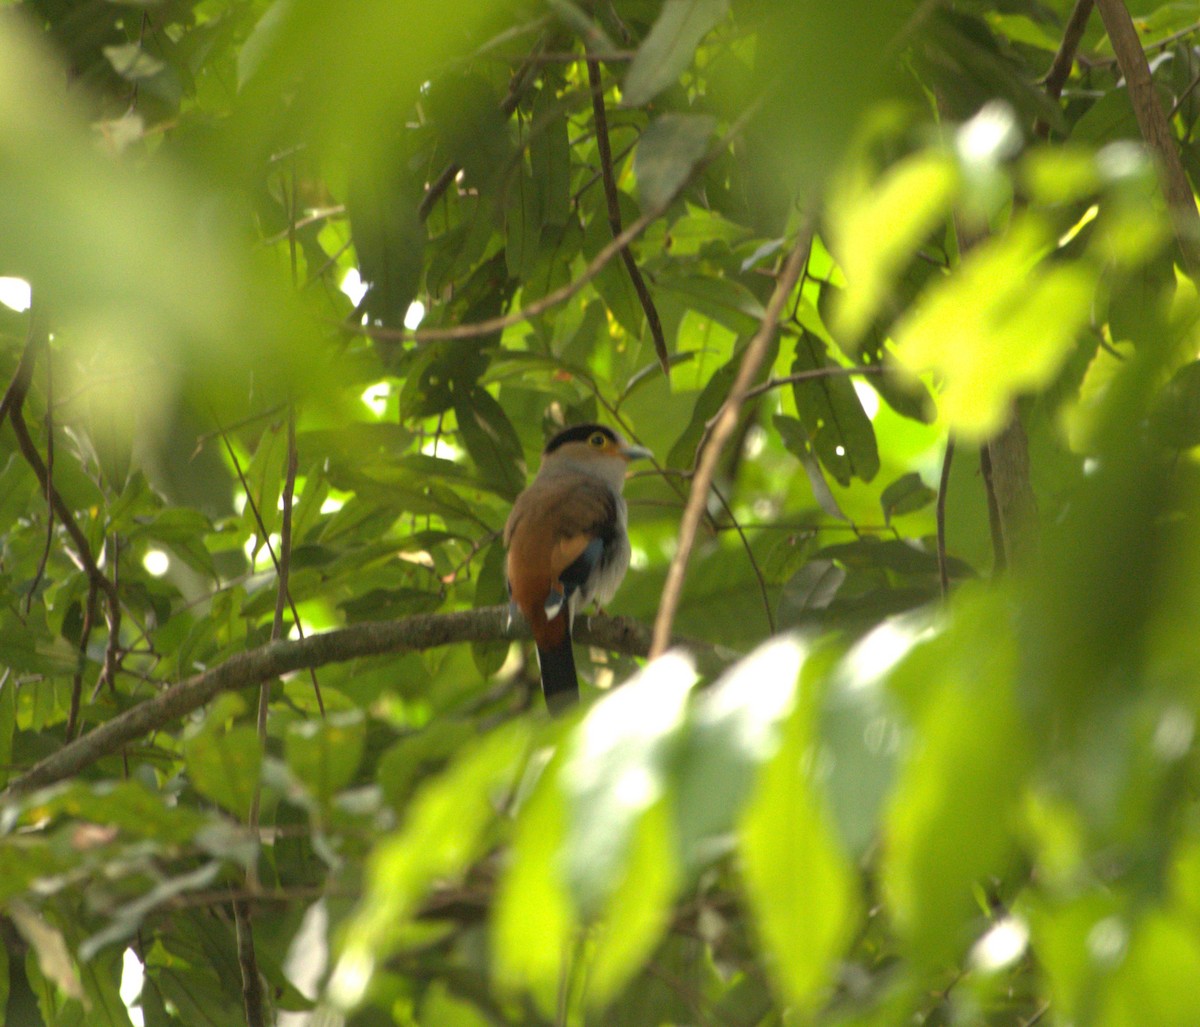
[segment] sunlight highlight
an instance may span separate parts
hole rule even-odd
[[[29,309],[31,302],[31,285],[23,279],[15,277],[0,277],[0,303],[17,312],[23,312]]]
[[[153,577],[161,577],[166,574],[170,566],[170,560],[168,554],[161,550],[151,549],[144,554],[142,562],[144,569]]]
[[[868,419],[874,421],[880,407],[880,397],[874,388],[868,383],[859,379],[853,379],[852,383],[856,394]]]
[[[135,951],[131,947],[124,950],[119,995],[126,1008],[130,1021],[137,1027],[144,1027],[144,1014],[141,1008],[134,1006],[141,994],[144,982],[144,968]]]
[[[351,267],[345,273],[339,287],[340,291],[357,307],[367,292],[367,284],[363,281],[357,268]]]
[[[1015,916],[1006,916],[996,922],[978,941],[972,950],[970,960],[973,966],[984,972],[997,972],[1010,966],[1022,957],[1028,946],[1030,934],[1028,925]]]
[[[383,417],[386,412],[388,399],[391,392],[391,388],[389,382],[379,382],[367,387],[361,395],[360,400],[377,417]]]
[[[411,331],[417,329],[424,318],[426,311],[424,304],[419,301],[413,301],[409,306],[406,312],[403,323],[405,328]]]
[[[924,618],[910,617],[897,617],[884,622],[870,632],[848,652],[842,664],[847,687],[852,690],[866,688],[876,684],[887,673],[918,643],[932,637],[934,629]]]

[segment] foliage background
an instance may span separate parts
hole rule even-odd
[[[1196,447],[1200,442],[1196,275],[1200,20],[1193,3],[1042,0],[657,0],[299,3],[292,0],[12,0],[0,5],[0,273],[32,283],[31,309],[0,308],[0,573],[1,1005],[7,1024],[939,1023],[1196,1024],[1200,1016],[1199,872]],[[501,527],[549,432],[579,419],[604,419],[657,453],[655,467],[628,482],[635,563],[611,613],[582,626],[586,700],[575,716],[546,719],[520,628],[505,626]],[[656,614],[688,644],[640,670]],[[678,539],[686,499],[702,516],[694,549]]]

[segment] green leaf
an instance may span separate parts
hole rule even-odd
[[[473,603],[475,609],[507,602],[506,550],[502,542],[498,540],[487,548],[479,568]],[[498,672],[506,659],[511,645],[506,641],[472,643],[472,653],[476,666],[484,678],[489,678]]]
[[[571,153],[567,112],[559,107],[550,90],[541,90],[533,105],[531,134],[529,144],[530,164],[540,203],[539,218],[541,225],[561,228],[567,226],[570,209],[570,185]]]
[[[511,185],[505,215],[506,242],[505,247],[505,262],[510,276],[516,279],[524,279],[530,274],[538,255],[538,247],[543,225],[541,218],[543,207],[540,195],[532,177],[522,169]]]
[[[103,52],[115,72],[123,78],[132,81],[153,77],[163,71],[165,67],[163,61],[147,52],[140,43],[134,42],[125,44],[112,45],[103,47]]]
[[[780,720],[789,713],[804,649],[799,640],[787,635],[768,641],[723,674],[720,679],[697,698],[680,754],[677,773],[676,830],[688,871],[693,873],[732,848],[732,832],[760,765],[777,751]]]
[[[666,787],[666,770],[682,727],[687,695],[698,677],[689,658],[670,653],[645,667],[639,674],[597,702],[577,728],[561,776],[561,784],[568,801],[570,816],[564,855],[568,880],[580,910],[587,916],[598,916],[628,869],[629,852],[642,814],[660,799]]]
[[[778,751],[763,769],[740,826],[739,839],[747,896],[765,948],[772,958],[770,966],[774,982],[786,1001],[805,1011],[815,1011],[833,984],[839,959],[852,936],[860,903],[856,873],[840,848],[820,795],[812,778],[815,706],[811,683],[803,680],[793,693],[793,707],[784,724]]]
[[[417,214],[421,194],[415,183],[384,169],[367,164],[355,168],[349,184],[346,202],[361,280],[366,284],[365,311],[374,322],[399,329],[420,286],[426,231]]]
[[[960,591],[952,624],[934,639],[910,651],[892,673],[892,687],[914,700],[919,743],[906,758],[885,814],[882,876],[884,891],[896,926],[917,965],[930,969],[956,961],[970,939],[970,922],[979,915],[974,890],[990,876],[1002,876],[1014,850],[1011,822],[1018,799],[1026,741],[1014,694],[1017,655],[1002,603]]]
[[[561,858],[567,827],[566,801],[558,782],[563,757],[557,756],[542,770],[526,800],[519,810],[509,857],[497,890],[491,925],[491,939],[495,954],[495,977],[504,989],[527,989],[543,1011],[551,1014],[556,1007],[564,967],[575,933],[577,920],[564,877]]]
[[[526,759],[531,730],[527,720],[506,723],[458,756],[449,770],[426,783],[410,805],[404,827],[379,840],[368,861],[365,895],[347,924],[347,942],[335,966],[328,991],[340,1005],[355,1006],[361,1001],[378,963],[390,955],[421,898],[436,878],[459,876],[481,852],[486,829],[495,817],[493,802],[497,793],[510,790]]]
[[[190,780],[198,792],[243,820],[248,816],[261,769],[262,750],[254,728],[248,725],[237,725],[227,730],[214,725],[205,728],[184,744],[184,755]]]
[[[361,709],[328,714],[324,719],[296,721],[288,725],[285,741],[285,753],[289,768],[304,783],[319,802],[327,804],[336,793],[352,781],[362,759],[365,739],[365,719]]]
[[[1169,982],[1197,980],[1200,973],[1200,943],[1197,939],[1192,921],[1157,910],[1150,912],[1135,928],[1128,953],[1117,970],[1108,992],[1105,1013],[1100,1022],[1113,1027],[1134,1027],[1141,1024],[1156,1024],[1186,1027],[1200,1019],[1200,997],[1193,988],[1173,988]],[[1095,952],[1095,941],[1089,937],[1091,950]]]
[[[846,578],[846,570],[829,559],[812,559],[796,571],[785,585],[779,600],[778,617],[780,624],[785,627],[802,625],[812,612],[826,609],[833,601]]]
[[[793,393],[798,411],[820,463],[845,487],[853,476],[869,482],[879,470],[879,457],[874,431],[848,375],[833,374],[793,383]],[[805,329],[796,342],[795,358],[791,370],[792,374],[836,367],[827,357],[823,341]]]
[[[946,378],[939,400],[940,412],[953,429],[970,439],[983,439],[1004,424],[1014,394],[1046,385],[1056,374],[1089,319],[1095,284],[1095,271],[1078,263],[1040,262],[1040,255],[1049,243],[1048,228],[1031,214],[1015,221],[1006,235],[987,241],[969,253],[955,273],[927,288],[894,333],[898,360],[914,374],[932,370]]]
[[[834,313],[835,332],[856,344],[887,301],[891,289],[902,268],[914,257],[917,248],[947,216],[958,190],[958,175],[951,155],[936,151],[921,151],[893,165],[878,182],[859,180],[839,190],[831,203],[831,219],[836,251],[848,284]]]
[[[616,998],[658,943],[669,921],[678,878],[671,822],[663,800],[644,811],[634,830],[624,872],[614,888],[602,922],[594,932],[586,997],[589,1006],[600,1009]]]
[[[676,82],[681,74],[692,62],[696,48],[705,35],[724,17],[728,9],[728,0],[667,0],[650,32],[643,41],[625,77],[622,88],[622,103],[628,107],[640,106],[650,101],[659,93]]]
[[[462,438],[482,478],[508,498],[515,498],[524,486],[523,450],[518,436],[502,407],[485,389],[476,387],[465,397],[455,399],[455,409]]]
[[[656,118],[643,133],[636,149],[634,165],[638,183],[640,201],[643,207],[650,210],[666,205],[687,180],[697,162],[703,157],[716,124],[715,119],[707,115],[690,115],[669,113]]]
[[[1156,437],[1166,446],[1176,449],[1187,449],[1200,444],[1200,361],[1195,361],[1181,367],[1164,387],[1158,399],[1151,423]]]
[[[889,524],[892,517],[917,511],[932,503],[937,497],[937,492],[926,485],[918,473],[910,472],[895,480],[882,491],[880,501],[885,520]]]

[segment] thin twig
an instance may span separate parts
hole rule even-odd
[[[885,374],[887,369],[880,365],[865,365],[846,367],[839,364],[822,367],[793,373],[785,376],[775,377],[747,391],[745,399],[749,400],[777,388],[794,383],[829,377]]]
[[[590,55],[587,61],[589,81],[592,92],[592,102],[598,152],[610,227],[614,238],[621,234],[622,222],[617,185],[615,179],[599,61]],[[669,380],[670,362],[661,321],[652,297],[631,251],[627,246],[620,251],[622,259],[646,317],[659,361],[665,375]]]
[[[937,554],[941,593],[943,599],[949,594],[949,580],[946,544],[946,502],[955,445],[955,438],[951,433],[948,437],[941,470],[935,509],[937,544]]]
[[[258,530],[272,562],[277,577],[280,581],[290,609],[298,635],[303,638],[303,629],[298,611],[287,587],[287,575],[282,571],[281,564],[274,551],[258,505],[254,499],[248,482],[227,436],[222,430],[221,437],[244,491]],[[310,667],[310,673],[320,713],[324,717],[325,711],[321,691],[314,671]],[[290,439],[294,444],[294,427],[290,426]],[[293,475],[292,486],[294,489],[294,471]]]
[[[650,655],[651,660],[665,652],[680,599],[687,566],[721,451],[736,427],[739,415],[751,382],[758,372],[777,329],[780,315],[807,262],[813,239],[813,223],[809,218],[780,275],[757,332],[747,346],[731,390],[717,417],[710,442],[701,455],[682,519],[677,548],[669,569],[653,631]]]
[[[262,981],[257,966],[250,923],[250,910],[247,902],[236,899],[233,903],[238,962],[241,973],[243,1005],[247,1027],[265,1027]]]
[[[738,534],[757,580],[769,629],[769,634],[774,636],[776,627],[766,580],[748,539],[731,506],[722,491],[714,482],[711,488],[728,516],[732,527]]]

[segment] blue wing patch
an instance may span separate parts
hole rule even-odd
[[[553,619],[569,601],[572,595],[581,589],[585,589],[589,580],[601,564],[606,546],[603,538],[593,538],[581,553],[560,575],[562,590],[551,590],[546,599],[544,608],[548,619]]]

